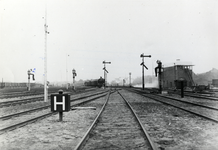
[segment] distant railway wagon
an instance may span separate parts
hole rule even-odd
[[[193,91],[197,92],[201,92],[205,90],[209,90],[209,86],[203,85],[196,85],[195,87],[194,85]]]
[[[88,86],[99,87],[99,88],[103,86],[105,82],[106,81],[102,78],[98,78],[100,79],[95,79],[86,81],[84,84],[86,86]]]
[[[27,83],[20,83],[6,82],[1,82],[0,84],[0,88],[16,88],[27,87]],[[31,83],[31,85],[30,83],[31,87],[39,87],[43,84],[35,83]]]

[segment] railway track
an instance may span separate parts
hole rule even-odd
[[[50,112],[50,105],[49,105],[42,107],[38,108],[23,112],[18,113],[5,116],[3,116],[0,118],[2,121],[8,119],[12,118],[13,119],[9,120],[9,123],[6,123],[6,126],[4,123],[0,124],[0,134],[2,134],[6,132],[26,125],[37,121],[50,116],[53,115],[57,114],[57,112]],[[73,107],[84,104],[97,99],[105,96],[108,91],[103,91],[105,92],[96,93],[91,95],[91,94],[77,98],[72,99],[71,102],[71,107]],[[30,115],[30,113],[35,112],[35,111],[39,111],[36,114]],[[43,110],[41,109],[48,109],[46,110],[40,111],[38,110]],[[24,118],[19,116],[23,116],[24,114]],[[81,100],[78,102],[76,101]],[[90,98],[91,97],[93,98]],[[86,99],[87,98],[89,99]]]
[[[75,148],[75,150],[84,149],[141,149],[157,149],[153,143],[149,136],[138,117],[130,105],[126,100],[118,91],[113,94],[108,94],[105,102],[99,113],[86,133],[82,139]]]
[[[26,91],[22,91],[24,92],[18,92],[4,93],[1,94],[0,99],[6,98],[6,99],[19,97],[30,96],[40,95],[44,94],[44,92],[30,91],[32,92]],[[48,92],[51,93],[55,92],[55,90],[54,90],[50,91]]]
[[[175,98],[164,96],[159,95],[155,94],[146,94],[141,91],[135,91],[131,90],[131,91],[139,94],[145,97],[147,97],[165,104],[181,109],[185,111],[196,115],[212,121],[218,123],[218,108],[213,106],[204,105],[197,103],[190,102],[182,100]]]
[[[194,93],[189,92],[185,91],[184,94],[186,96],[197,98],[199,98],[211,100],[218,101],[218,97],[217,96],[213,96],[212,94],[207,95],[209,94]],[[179,91],[174,92],[173,90],[169,90],[169,92],[175,94],[179,95],[182,93]]]
[[[30,103],[38,101],[43,101],[44,100],[44,96],[38,96],[36,97],[28,98],[13,100],[6,101],[4,102],[0,102],[0,108],[5,107],[13,106],[18,105]],[[50,96],[47,97],[50,98]]]
[[[28,114],[33,112],[38,111],[49,108],[52,106],[50,105],[45,105],[47,106],[40,107],[33,109],[25,111],[23,111],[21,112],[8,115],[7,115],[0,117],[0,120],[4,120],[8,119],[22,115]],[[105,93],[103,92],[101,93],[90,94],[85,96],[84,96],[76,98],[71,99],[71,103],[73,101],[75,101],[87,98],[88,97],[94,96],[97,95]]]
[[[18,97],[27,96],[38,95],[43,93],[37,93],[33,92],[35,93],[30,92],[32,93],[26,92],[11,92],[13,93],[2,94],[0,97],[0,99],[7,98],[7,99],[10,98]]]
[[[185,93],[185,96],[188,96],[198,98],[206,99],[211,100],[218,101],[218,97],[207,95],[197,94],[191,93],[193,94],[189,93]]]
[[[38,101],[43,101],[44,99],[44,97],[42,96],[38,97],[29,98],[14,100],[10,101],[0,102],[0,108],[3,107],[7,107],[11,106],[24,104],[29,103],[35,102]],[[49,97],[50,99],[50,96]]]
[[[5,93],[6,92],[0,93],[0,99],[7,99],[19,97],[34,96],[39,95],[43,95],[44,93],[43,89],[34,89],[36,90],[28,91],[13,91]],[[95,90],[95,88],[93,88],[85,89],[81,87],[79,88],[78,88],[76,92],[80,92],[89,91]],[[50,95],[51,93],[55,93],[60,89],[58,88],[54,88],[56,89],[51,89],[48,91]]]

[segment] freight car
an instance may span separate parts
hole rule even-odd
[[[86,81],[84,84],[86,86],[100,87],[99,88],[103,86],[104,86],[105,82],[105,78],[104,80],[101,76],[99,79],[95,79]]]
[[[209,86],[203,85],[197,85],[193,87],[193,91],[196,92],[202,92],[208,90],[209,90]]]
[[[22,87],[26,87],[26,83],[20,83],[6,82],[1,82],[0,84],[0,88],[13,88]]]
[[[7,82],[0,82],[0,88],[18,88],[27,87],[27,83],[21,83]],[[31,83],[31,87],[39,87],[43,84],[36,83]]]

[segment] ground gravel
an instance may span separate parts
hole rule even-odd
[[[164,150],[164,149],[169,150],[188,150],[192,149],[197,150],[214,150],[218,149],[218,126],[217,124],[202,118],[183,111],[178,109],[144,97],[124,91],[122,93],[127,97],[140,117],[143,123],[149,134],[159,149]]]
[[[130,102],[138,115],[142,118],[143,123],[149,134],[159,149],[164,150],[218,150],[218,126],[217,124],[186,112],[143,97],[126,91],[121,91]],[[100,107],[105,98],[101,98],[97,102],[84,105],[84,107],[96,106],[97,110],[89,109],[74,110],[69,112],[64,112],[63,122],[59,122],[59,116],[57,115],[52,116],[28,125],[0,135],[0,150],[64,150],[74,149],[93,121],[100,109]]]
[[[93,121],[100,109],[100,107],[95,110],[91,109],[83,109],[73,110],[68,112],[64,112],[63,121],[59,123],[59,115],[55,115],[25,126],[21,128],[10,131],[4,134],[0,135],[0,149],[3,150],[52,150],[59,150],[65,149],[63,150],[73,149],[79,142]],[[104,101],[103,97],[96,101]]]

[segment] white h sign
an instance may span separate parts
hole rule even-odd
[[[55,112],[57,109],[57,105],[62,105],[62,110],[65,110],[65,96],[62,96],[62,102],[57,102],[57,96],[54,96],[54,108]]]
[[[70,95],[66,94],[51,94],[51,111],[60,112],[66,111],[70,111],[71,107],[70,102]]]

